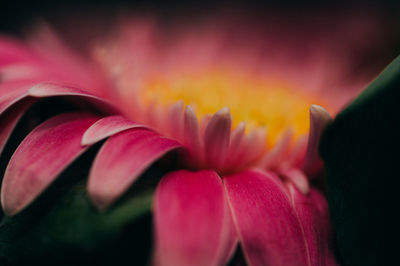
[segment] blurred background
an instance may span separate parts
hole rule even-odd
[[[81,27],[79,22],[85,20],[85,25],[89,30],[96,29],[106,30],[117,16],[129,11],[151,13],[163,18],[179,18],[190,21],[193,17],[200,16],[206,17],[210,14],[215,15],[228,10],[253,15],[258,18],[267,17],[271,14],[277,15],[277,23],[287,22],[290,27],[295,26],[298,32],[307,30],[307,25],[311,25],[315,29],[329,31],[329,27],[335,27],[336,19],[331,21],[330,17],[364,17],[372,16],[382,21],[381,29],[385,31],[381,41],[386,45],[369,54],[365,61],[376,66],[384,66],[400,53],[400,1],[393,0],[373,1],[352,0],[348,1],[293,1],[288,0],[252,1],[184,1],[174,0],[170,1],[156,0],[147,1],[143,0],[101,0],[97,1],[91,0],[54,1],[48,0],[41,1],[13,0],[3,0],[0,6],[0,32],[25,35],[40,19],[49,22],[59,31],[66,27],[68,31],[75,30]],[[94,36],[103,32],[93,32]],[[87,29],[81,29],[87,34]],[[62,32],[70,37],[66,31]],[[72,16],[76,21],[71,20]],[[90,20],[92,24],[86,22]]]
[[[72,12],[86,12],[96,10],[105,12],[110,15],[115,14],[118,10],[131,9],[154,10],[165,15],[172,15],[184,11],[188,13],[209,12],[219,8],[225,9],[232,8],[246,9],[256,12],[260,12],[268,10],[285,11],[292,11],[296,13],[301,13],[313,11],[324,12],[330,12],[336,10],[342,12],[347,12],[351,10],[359,12],[368,12],[372,11],[381,13],[388,19],[399,22],[400,6],[400,1],[392,0],[375,1],[371,0],[329,1],[319,1],[315,0],[309,1],[278,0],[262,1],[185,1],[174,0],[170,1],[156,0],[136,0],[132,1],[126,0],[84,0],[56,1],[46,0],[42,1],[12,0],[1,1],[0,16],[0,29],[3,31],[10,31],[14,32],[20,30],[21,26],[31,23],[34,18],[43,17],[49,19],[56,19]],[[399,23],[396,25],[400,28]]]

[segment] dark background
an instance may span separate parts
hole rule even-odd
[[[265,10],[277,9],[290,10],[297,12],[307,12],[311,9],[315,9],[321,12],[335,10],[346,10],[350,9],[363,10],[378,10],[385,13],[387,17],[399,20],[398,16],[400,15],[400,1],[393,0],[373,1],[364,1],[358,0],[354,1],[296,1],[290,0],[254,1],[182,1],[174,0],[170,1],[156,0],[147,1],[143,0],[130,1],[126,0],[98,0],[100,1],[86,0],[54,1],[48,0],[42,1],[6,0],[0,2],[0,30],[10,32],[18,32],[22,26],[29,25],[36,17],[43,17],[50,20],[62,16],[71,12],[91,10],[96,9],[111,13],[122,9],[150,9],[167,14],[173,14],[183,10],[191,12],[206,12],[217,7],[229,8],[230,7],[253,10],[259,12]]]

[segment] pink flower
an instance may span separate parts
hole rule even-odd
[[[74,38],[74,45],[86,48],[84,57],[69,47],[46,25],[42,25],[26,42],[6,36],[0,37],[0,152],[5,145],[21,117],[35,103],[44,98],[61,98],[73,105],[77,110],[55,115],[34,128],[19,145],[8,163],[1,189],[1,202],[5,213],[10,216],[17,214],[35,200],[70,164],[95,143],[105,140],[92,165],[87,188],[93,204],[101,211],[110,207],[152,164],[173,151],[178,154],[180,166],[163,177],[158,185],[153,202],[155,238],[154,264],[159,265],[221,265],[227,263],[239,244],[249,265],[337,265],[332,250],[332,239],[328,208],[323,194],[309,182],[322,176],[322,163],[318,154],[319,137],[331,118],[327,110],[311,103],[321,104],[334,113],[359,91],[368,79],[358,75],[345,79],[352,68],[350,56],[377,33],[370,20],[346,19],[329,33],[317,28],[317,35],[287,27],[265,28],[274,18],[253,24],[248,18],[227,16],[223,18],[200,20],[190,25],[181,25],[179,19],[165,25],[150,16],[121,20],[107,37],[90,45]],[[336,39],[341,40],[341,48],[331,42]]]

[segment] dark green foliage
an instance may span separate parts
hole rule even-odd
[[[400,219],[398,215],[400,208],[399,192],[400,184],[400,73],[400,57],[397,57],[384,71],[357,99],[338,115],[334,122],[326,131],[323,137],[320,148],[321,154],[326,164],[328,195],[332,218],[335,229],[339,251],[346,265],[394,265],[399,263],[398,252],[400,245]]]
[[[89,200],[86,189],[86,178],[89,166],[98,149],[98,145],[90,149],[87,153],[64,172],[51,187],[26,209],[14,217],[3,217],[0,226],[0,265],[114,265],[147,265],[151,256],[152,244],[152,226],[151,205],[154,189],[159,179],[163,174],[156,165],[145,173],[120,200],[105,212],[98,212]]]
[[[0,229],[0,265],[79,265],[83,264],[92,265],[138,265],[137,263],[145,264],[150,249],[151,229],[150,209],[152,193],[143,193],[124,202],[107,212],[101,214],[95,210],[88,200],[84,184],[77,184],[54,202],[51,207],[45,205],[46,213],[41,212],[42,206],[35,206],[15,217],[4,219]]]

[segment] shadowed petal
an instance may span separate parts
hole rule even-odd
[[[102,99],[84,91],[73,87],[63,86],[51,83],[43,83],[37,84],[33,86],[32,81],[12,81],[0,85],[0,115],[4,112],[9,108],[21,100],[29,96],[36,98],[43,98],[57,96],[73,96],[85,99],[87,102],[92,104],[97,107],[101,111],[108,114],[115,114],[120,113],[113,105]]]
[[[82,138],[82,145],[90,145],[95,143],[101,140],[128,129],[140,127],[145,127],[145,126],[138,124],[118,115],[110,116],[100,119],[86,130]]]
[[[220,169],[226,157],[229,148],[231,127],[231,116],[229,112],[229,109],[225,107],[213,115],[206,128],[204,134],[204,143],[206,158],[209,166],[216,169]]]
[[[15,127],[25,112],[30,106],[32,102],[32,98],[31,100],[23,101],[19,104],[10,109],[6,112],[0,116],[0,154],[1,154],[6,143]]]
[[[310,259],[310,265],[319,265],[323,266],[327,265],[338,265],[333,254],[333,247],[332,230],[330,222],[328,206],[324,197],[316,189],[311,189],[308,195],[305,195],[299,191],[292,185],[288,183],[288,188],[296,211],[302,227],[307,244],[308,252]]]
[[[28,88],[23,86],[22,87],[18,86],[14,86],[10,84],[12,86],[8,87],[7,86],[7,91],[0,94],[0,115],[2,115],[5,111],[18,102],[24,98],[28,97]],[[4,87],[8,84],[1,84],[0,88],[1,90],[3,86]]]
[[[19,212],[29,204],[45,189],[50,185],[59,174],[81,154],[87,149],[81,146],[80,142],[82,135],[87,128],[99,118],[91,114],[81,113],[67,113],[52,118],[46,121],[33,130],[22,142],[17,149],[10,160],[5,173],[1,193],[2,204],[4,211],[7,215],[13,215]]]
[[[306,247],[301,227],[293,207],[283,185],[277,177],[270,173],[265,173],[253,171],[249,171],[227,176],[223,178],[233,217],[247,262],[251,265],[263,265],[286,266],[307,265]]]
[[[51,83],[41,83],[36,85],[29,89],[29,95],[34,97],[41,98],[56,96],[76,96],[84,98],[88,101],[92,103],[103,111],[107,113],[114,114],[120,113],[112,104],[103,99],[96,96],[92,94],[77,88]]]
[[[127,190],[138,177],[153,163],[172,149],[180,147],[179,143],[175,141],[161,136],[150,130],[137,128],[124,131],[115,135],[110,137],[102,147],[95,159],[90,172],[88,185],[88,189],[91,199],[98,209],[104,209],[112,203]]]
[[[308,176],[312,176],[316,174],[322,167],[322,161],[319,155],[318,147],[321,135],[323,131],[329,123],[331,123],[332,119],[330,115],[327,110],[320,106],[316,105],[312,105],[310,108],[310,127],[309,140],[306,155],[303,166],[304,171]]]
[[[220,265],[227,260],[228,255],[234,247],[234,244],[229,225],[230,221],[230,216],[228,207],[226,202],[222,183],[219,176],[213,171],[204,171],[192,172],[181,170],[166,175],[161,181],[157,189],[154,201],[154,212],[155,234],[156,242],[155,265],[164,266],[188,265],[192,266],[201,265]]]

